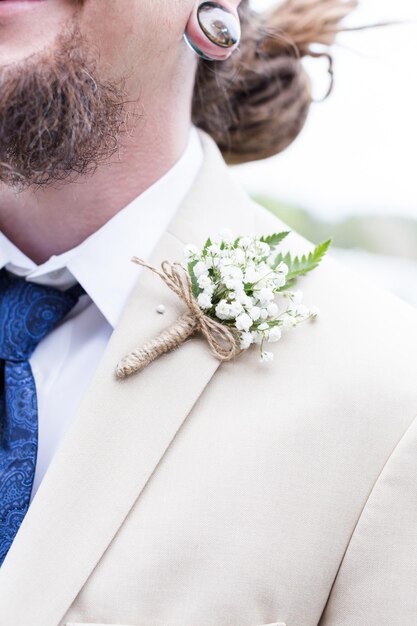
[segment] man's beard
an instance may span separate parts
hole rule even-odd
[[[76,177],[93,173],[99,164],[107,161],[118,150],[122,133],[126,131],[127,115],[125,96],[122,82],[100,81],[96,74],[96,67],[87,46],[76,28],[71,28],[58,38],[53,48],[47,52],[39,53],[20,63],[11,65],[0,70],[0,181],[21,190],[33,186],[44,186],[59,181],[72,180]]]

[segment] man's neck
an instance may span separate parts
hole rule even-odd
[[[92,176],[66,184],[36,189],[30,189],[17,193],[9,188],[0,188],[0,230],[35,263],[40,264],[52,256],[65,252],[82,242],[168,171],[181,155],[187,143],[189,127],[189,116],[185,114],[183,120],[169,118],[173,110],[170,106],[170,111],[161,112],[165,117],[154,116],[139,123],[132,136],[127,138],[119,156],[112,157],[111,163],[100,166]]]

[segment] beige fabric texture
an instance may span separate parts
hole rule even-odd
[[[329,259],[316,272],[300,281],[307,303],[319,306],[322,314],[318,321],[288,332],[274,348],[276,360],[262,367],[253,351],[220,366],[201,337],[194,337],[138,374],[120,382],[114,375],[118,360],[164,328],[184,311],[184,304],[153,274],[143,271],[69,431],[37,493],[0,572],[0,624],[6,626],[122,625],[127,626],[361,626],[417,626],[417,395],[417,318],[415,310],[369,285]],[[150,263],[181,259],[184,242],[200,244],[224,227],[240,234],[268,234],[286,226],[251,201],[235,184],[214,143],[203,133],[204,165],[181,209],[156,248]],[[286,245],[298,251],[309,250],[309,243],[293,233]],[[165,316],[155,312],[160,303],[166,306]]]

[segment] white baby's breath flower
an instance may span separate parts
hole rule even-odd
[[[240,336],[240,348],[244,350],[248,349],[253,343],[253,337],[252,333],[248,332],[242,332]]]
[[[277,273],[279,274],[275,274],[273,281],[276,288],[280,288],[284,286],[286,283],[286,276],[283,274]]]
[[[253,267],[248,267],[245,272],[244,279],[245,283],[249,283],[252,284],[256,283],[261,277],[258,271]]]
[[[251,317],[247,314],[245,313],[240,314],[236,319],[236,328],[239,330],[245,331],[245,332],[249,331],[249,330],[252,325],[253,321]]]
[[[215,288],[213,284],[209,286],[205,288],[204,287],[203,293],[205,293],[208,297],[212,299],[213,297],[214,292]]]
[[[277,267],[275,271],[278,273],[282,274],[285,276],[287,276],[289,271],[288,265],[286,263],[282,262],[277,266]]]
[[[230,305],[227,301],[223,299],[217,305],[215,311],[216,311],[216,315],[219,319],[223,320],[227,320],[232,318]]]
[[[198,261],[195,265],[193,269],[194,275],[195,275],[197,279],[202,275],[206,273],[207,273],[208,269],[207,264],[202,261]]]
[[[265,331],[269,330],[269,324],[265,322],[263,322],[258,326],[258,330],[261,331]]]
[[[227,288],[231,290],[238,291],[244,291],[243,278],[243,273],[241,269],[234,266],[229,266],[231,267],[222,268],[221,272],[224,278],[224,283]]]
[[[259,361],[262,363],[269,363],[273,361],[274,356],[272,352],[264,351],[262,351],[261,354]]]
[[[253,242],[252,238],[248,237],[241,237],[238,244],[240,248],[244,249],[248,249],[252,244]]]
[[[268,317],[268,312],[266,308],[261,308],[261,312],[260,317],[262,320],[266,320]]]
[[[285,328],[289,328],[297,326],[297,320],[291,315],[284,315],[282,318],[282,323]]]
[[[241,248],[237,248],[233,253],[233,259],[235,263],[239,265],[243,265],[245,262],[245,252]]]
[[[215,244],[213,244],[208,247],[208,253],[211,255],[219,255],[221,252],[219,245]]]
[[[230,314],[231,318],[235,318],[237,317],[244,312],[244,311],[243,307],[241,303],[235,300],[236,301],[231,302],[230,305]]]
[[[269,245],[267,243],[263,242],[257,242],[257,252],[258,250],[260,256],[263,257],[265,257],[269,255],[271,250]]]
[[[261,309],[259,307],[255,306],[252,306],[248,311],[249,314],[252,319],[252,320],[257,321],[260,317],[261,313]]]
[[[254,331],[252,332],[253,342],[254,344],[261,345],[265,340],[264,333],[262,332]]]
[[[232,265],[232,266],[228,268],[228,275],[233,278],[241,282],[242,282],[244,277],[243,272],[241,268],[234,265]]]
[[[227,288],[228,289],[234,291],[240,291],[243,287],[243,286],[242,282],[234,278],[229,277],[225,279],[224,283]]]
[[[198,248],[195,245],[189,244],[185,246],[184,251],[184,255],[185,259],[189,261],[194,259],[198,254],[199,252]]]
[[[203,293],[199,294],[197,300],[198,305],[203,309],[207,309],[211,308],[212,304],[212,302],[211,298],[208,294],[203,292]]]
[[[267,305],[273,301],[274,299],[274,294],[272,290],[268,288],[262,288],[258,293],[257,291],[257,295],[262,306],[263,305]]]
[[[205,259],[205,263],[208,269],[213,268],[217,268],[219,265],[220,261],[219,257],[213,256],[207,256]]]
[[[198,286],[202,289],[204,289],[212,286],[212,282],[210,278],[207,274],[201,274],[198,279]]]
[[[230,294],[230,297],[234,299],[238,302],[243,306],[247,308],[252,307],[253,303],[253,301],[251,297],[247,295],[244,291],[235,291]]]
[[[278,326],[274,326],[269,330],[268,341],[271,342],[276,342],[280,340],[282,336],[282,332],[281,330]]]
[[[272,277],[275,275],[275,272],[268,263],[264,262],[263,261],[260,265],[261,271],[263,276],[267,276]]]

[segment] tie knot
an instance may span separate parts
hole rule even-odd
[[[24,279],[11,276],[4,269],[0,271],[0,360],[19,361],[29,359],[38,344],[67,314],[76,304],[82,291],[78,284],[74,289],[62,292],[54,288],[28,282]]]

